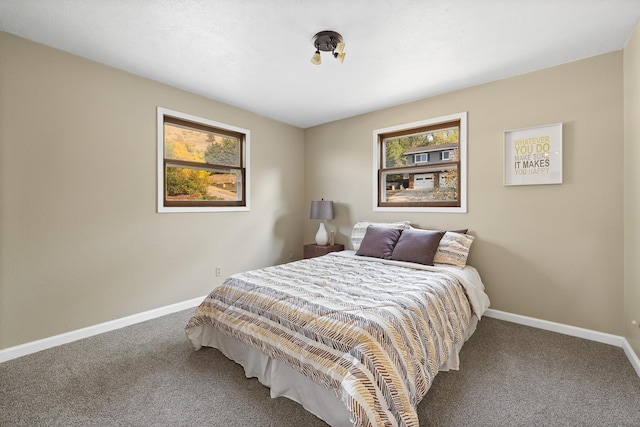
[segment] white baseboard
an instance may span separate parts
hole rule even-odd
[[[1,350],[0,351],[0,363],[57,346],[89,337],[135,324],[180,311],[194,307],[200,304],[206,296],[196,298],[143,312],[122,318],[65,333]]]
[[[16,346],[0,350],[0,363],[50,348],[106,332],[114,330],[149,320],[176,312],[195,307],[201,303],[205,296],[166,306],[107,322]],[[511,322],[603,343],[623,348],[630,362],[640,377],[640,359],[631,347],[626,338],[618,336],[534,318],[510,313],[492,309],[488,309],[484,315],[488,317]]]
[[[559,333],[615,346],[622,348],[639,377],[640,375],[640,360],[625,337],[595,331],[549,321],[510,313],[492,309],[488,309],[483,316],[498,319]]]

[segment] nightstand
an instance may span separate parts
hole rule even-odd
[[[303,255],[305,259],[321,256],[325,255],[331,252],[335,252],[344,250],[344,245],[342,244],[326,245],[308,244],[304,246]]]

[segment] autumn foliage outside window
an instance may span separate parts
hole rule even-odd
[[[247,207],[246,188],[247,177],[246,154],[248,139],[248,131],[173,112],[169,114],[167,110],[159,109],[159,131],[163,134],[158,148],[162,152],[159,177],[162,187],[159,197],[159,211],[172,211],[171,208],[178,208],[173,211],[206,210],[217,210],[212,208],[228,208],[224,210]]]
[[[466,212],[465,154],[466,150],[466,112],[436,119],[412,123],[374,131],[375,148],[377,169],[376,178],[376,198],[374,209],[397,208],[401,210],[431,210],[436,211],[440,208],[446,208],[453,212]]]

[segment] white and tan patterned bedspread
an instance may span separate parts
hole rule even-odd
[[[202,325],[210,325],[247,345],[254,347],[271,357],[285,362],[313,381],[333,390],[348,408],[354,426],[418,426],[416,407],[429,388],[440,366],[456,344],[463,340],[472,312],[465,290],[456,276],[449,271],[429,271],[332,254],[318,258],[308,259],[233,275],[211,293],[196,310],[186,327],[187,334],[198,350],[202,345]]]

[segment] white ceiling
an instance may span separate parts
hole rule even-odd
[[[222,0],[0,0],[0,30],[303,128],[608,52],[622,49],[640,17],[640,0]],[[346,44],[347,59],[341,65],[327,53],[322,54],[322,66],[311,65],[313,35],[323,29],[341,32]]]

